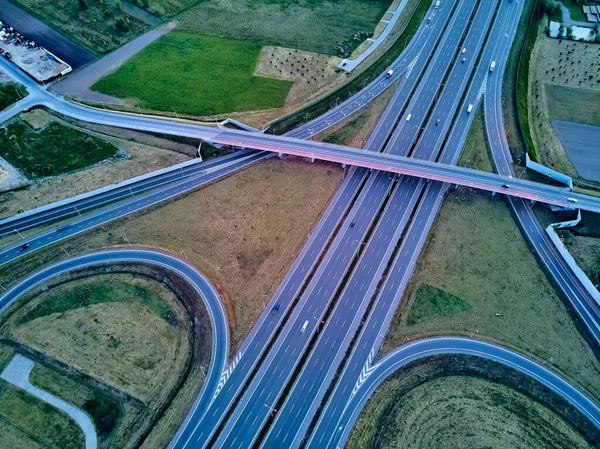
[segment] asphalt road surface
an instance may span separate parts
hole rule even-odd
[[[386,184],[385,174],[375,174],[366,180],[367,170],[363,169],[353,169],[346,184],[354,188],[342,188],[332,203],[324,219],[317,228],[303,252],[296,262],[295,268],[300,268],[297,272],[293,270],[293,274],[297,277],[287,277],[281,291],[283,291],[289,288],[288,292],[293,294],[299,290],[305,277],[310,273],[314,264],[314,260],[321,251],[331,232],[339,221],[335,217],[341,217],[348,209],[348,201],[343,201],[353,197],[356,191],[362,189],[366,192],[375,191],[380,193]],[[271,315],[270,311],[264,314],[248,339],[256,344],[252,346],[244,344],[243,349],[234,359],[228,370],[224,372],[216,388],[216,392],[222,393],[228,388],[238,389],[242,383],[230,381],[238,374],[242,378],[256,362],[256,357],[244,357],[251,353],[257,356],[261,354],[265,344],[260,345],[256,339],[268,342],[278,326],[281,316],[288,308],[292,302],[293,296],[284,305],[278,316]],[[340,120],[346,116],[362,107],[378,94],[376,89],[384,89],[394,82],[400,79],[398,73],[395,73],[395,79],[387,80],[382,76],[360,94],[354,97],[340,107],[324,116],[319,120],[303,127],[298,132],[291,134],[296,137],[307,137],[319,131],[319,127],[323,129]],[[102,115],[102,110],[98,116],[97,111],[91,111],[85,108],[81,108],[86,110],[86,117],[92,121],[100,120],[108,122],[117,126],[131,127],[135,129],[147,129],[142,127],[148,127],[153,131],[158,128],[163,129],[161,125],[167,123],[163,131],[158,131],[174,134],[187,135],[188,132],[194,132],[196,137],[198,133],[204,132],[198,126],[186,124],[178,122],[150,119],[145,117],[132,119],[132,116],[120,115],[112,113],[104,113],[110,115]],[[431,209],[420,208],[416,220],[421,215],[423,219],[432,220],[435,215],[432,211],[439,205],[446,185],[439,183],[431,183],[426,188],[425,196],[426,194],[427,201],[421,204],[431,204]],[[250,137],[253,141],[249,144],[246,142],[239,143],[244,146],[248,145],[253,146],[257,145],[256,141],[261,145],[270,145],[270,150],[281,151],[278,146],[285,147],[285,151],[290,151],[290,147],[298,145],[304,152],[302,155],[310,157],[310,153],[306,154],[306,143],[302,144],[292,140],[281,138],[271,138],[267,141],[263,140],[263,136],[249,135],[247,133],[243,139]],[[447,144],[451,147],[462,143],[456,139],[460,138],[464,139],[472,116],[464,114],[459,116],[455,123],[452,136],[450,141],[453,145]],[[403,71],[410,72],[416,66],[420,64],[420,49],[416,46],[410,46],[409,51],[405,53],[411,57],[404,55],[399,59],[398,64],[404,64]],[[199,419],[203,414],[202,409],[196,409],[197,413],[193,413],[189,418],[189,426],[184,426],[184,430],[179,435],[174,444],[184,441],[185,443],[190,442],[195,446],[195,441],[179,437],[184,434],[189,429],[196,430],[198,426],[202,421]],[[356,220],[356,225],[349,228],[356,231],[358,236],[364,233],[367,227],[375,223],[373,214],[370,216],[365,212],[363,217],[359,217],[357,212],[353,212],[355,217],[362,220]],[[439,141],[429,139],[438,139],[440,134],[426,130],[422,133],[417,131],[416,135],[419,135],[419,139],[425,146],[428,142],[431,144],[439,145]],[[50,99],[46,96],[42,99],[50,107],[64,113],[68,110],[73,112],[73,109],[68,109],[60,99]],[[474,103],[480,100],[483,92],[477,91],[480,86],[470,86],[467,98],[473,98]],[[385,157],[377,161],[385,160],[389,160],[390,155],[374,155],[375,151],[362,153],[372,153],[367,156],[367,160],[371,161],[378,157]],[[416,40],[422,43],[427,41],[430,33],[426,32],[417,33]],[[403,178],[402,183],[405,185],[413,183],[423,184],[425,181],[407,178]],[[407,255],[409,262],[415,254],[418,255],[419,246],[417,243]],[[365,192],[355,201],[360,201],[360,205],[369,203]],[[333,148],[329,148],[327,151],[331,150],[339,154],[346,154],[347,149]],[[260,329],[261,332],[266,331],[267,338],[258,338],[255,329]],[[433,97],[425,97],[432,92],[427,92],[422,89],[419,98],[429,98],[428,102]],[[415,118],[420,117],[422,122],[424,110],[415,110]],[[353,232],[346,230],[342,238],[346,238],[345,242],[348,243],[348,238]],[[443,105],[450,110],[456,107],[456,102],[452,99],[452,105],[448,104]],[[441,64],[435,69],[440,70],[447,70],[448,63],[445,65]],[[226,137],[235,134],[232,139],[239,139],[238,134],[227,131]],[[510,191],[514,190],[514,183],[521,185],[519,181],[511,180]],[[405,127],[399,127],[408,133],[412,132],[415,137],[415,131]],[[464,63],[465,67],[472,67],[473,60],[469,59],[469,61]],[[402,137],[401,134],[396,133],[395,142],[400,142]],[[379,130],[386,134],[387,126],[378,126]],[[145,207],[136,205],[133,199],[130,200],[134,207],[128,210],[135,210],[135,207]],[[317,278],[326,277],[328,273],[317,273]],[[487,71],[487,62],[483,62],[483,72]],[[336,324],[328,323],[324,328],[334,327]],[[382,201],[388,200],[381,200],[371,208],[382,205]],[[328,226],[332,227],[325,232],[318,232],[319,230],[328,228]],[[472,48],[471,42],[475,48],[474,41],[470,41],[467,47]],[[498,190],[507,194],[505,186]],[[322,270],[321,266],[332,266],[327,264],[321,264],[318,270]],[[568,193],[564,190],[560,191],[569,195],[575,196],[574,194]],[[355,248],[358,246],[353,242],[349,242],[354,244],[349,246]],[[443,127],[445,128],[451,126],[444,122]],[[457,151],[452,151],[446,154],[457,154]],[[404,116],[405,117],[411,112],[405,111]],[[410,147],[407,151],[412,152],[414,148]],[[423,239],[427,232],[421,233]],[[310,143],[307,148],[314,148]],[[527,202],[519,200],[526,206]],[[356,378],[353,378],[352,384],[356,382]],[[358,343],[362,343],[362,337],[360,338]],[[459,81],[462,83],[461,78],[455,78]],[[368,356],[362,359],[368,361]],[[415,187],[422,189],[422,185]],[[336,254],[332,251],[327,254]],[[366,223],[361,223],[363,218]],[[82,111],[76,111],[77,115]],[[451,159],[446,163],[452,163]],[[354,254],[358,254],[354,248]],[[310,326],[315,325],[316,320]],[[482,88],[485,90],[485,83]],[[399,159],[394,159],[395,163]],[[448,181],[444,177],[443,181]],[[237,141],[238,140],[234,140],[234,145]],[[483,82],[487,80],[484,77]],[[415,124],[414,119],[411,122]],[[389,186],[389,177],[387,183]],[[415,107],[420,105],[414,104]],[[394,114],[389,115],[391,118]],[[441,99],[439,103],[443,103]]]
[[[74,70],[87,64],[95,59],[95,55],[48,26],[8,0],[0,0],[0,20],[5,23],[11,26],[23,34],[29,39],[34,41],[48,50],[69,64]]]
[[[28,291],[60,275],[76,270],[93,266],[129,263],[151,265],[161,267],[179,276],[186,282],[202,297],[211,321],[212,337],[211,359],[202,388],[192,406],[192,410],[201,410],[208,407],[220,376],[224,370],[228,359],[229,345],[229,331],[227,317],[218,293],[205,276],[186,262],[165,253],[152,250],[140,249],[118,249],[91,253],[65,260],[41,269],[15,284],[0,296],[0,314],[5,312],[9,306],[19,299]]]
[[[380,361],[367,373],[359,390],[352,395],[339,421],[328,423],[333,430],[328,433],[334,437],[321,448],[342,447],[362,409],[376,388],[394,372],[421,358],[442,354],[464,354],[482,358],[496,362],[521,372],[533,378],[554,392],[565,398],[590,421],[592,425],[600,428],[600,408],[580,391],[571,385],[565,380],[541,364],[536,362],[513,351],[491,343],[463,338],[449,337],[434,337],[407,344],[390,353]]]

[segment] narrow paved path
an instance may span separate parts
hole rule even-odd
[[[122,104],[121,100],[113,97],[89,90],[94,83],[107,74],[117,69],[130,58],[142,50],[147,46],[174,28],[177,24],[172,22],[147,32],[114,51],[82,69],[57,82],[52,85],[51,90],[57,93],[70,96],[78,100],[116,104]]]
[[[387,22],[387,26],[376,39],[368,38],[372,43],[368,48],[355,59],[346,59],[342,60],[338,67],[348,71],[352,70],[377,49],[389,34],[395,25],[408,1],[409,0],[402,0],[395,11],[387,11],[386,14],[392,12],[392,17],[389,21],[383,20],[379,21]]]
[[[97,449],[97,434],[93,423],[89,417],[80,409],[45,391],[31,384],[29,378],[35,363],[31,360],[19,354],[16,354],[1,374],[0,378],[6,381],[36,397],[42,401],[62,411],[74,420],[80,426],[85,438],[85,449]]]

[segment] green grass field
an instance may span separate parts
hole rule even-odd
[[[536,401],[506,386],[475,377],[465,376],[449,376],[429,380],[404,393],[402,379],[392,378],[379,387],[361,414],[347,444],[348,449],[370,448],[375,449],[451,449],[466,448],[505,449],[509,448],[530,449],[592,449],[590,445],[572,428],[556,414]]]
[[[403,304],[393,321],[385,345],[386,350],[396,347],[407,337],[437,334],[454,334],[486,336],[526,352],[542,360],[553,359],[546,362],[586,389],[596,398],[600,398],[600,363],[591,348],[578,331],[566,307],[542,271],[523,238],[506,204],[501,198],[461,191],[449,193],[435,222],[406,293]],[[460,299],[460,312],[448,301],[446,307],[457,313],[442,314],[422,302],[431,300],[418,293],[422,285],[428,285]],[[425,309],[431,311],[428,318],[421,311],[419,321],[412,325],[409,319],[412,314]]]
[[[11,82],[7,83],[0,83],[0,111],[1,111],[23,98],[28,94],[26,89],[18,83]]]
[[[130,60],[116,71],[101,79],[93,86],[94,90],[121,98],[132,98],[142,108],[200,116],[250,110],[258,110],[283,106],[292,82],[252,76],[262,47],[257,43],[177,32],[173,32],[159,39]]]
[[[116,146],[82,132],[56,123],[52,123],[42,130],[35,132],[21,122],[17,121],[8,125],[0,131],[0,155],[24,174],[32,179],[56,175],[84,168],[117,155]]]
[[[200,1],[194,6],[177,17],[181,22],[180,28],[186,31],[238,39],[245,39],[270,45],[280,46],[337,55],[336,47],[341,44],[348,44],[356,33],[372,33],[380,19],[391,4],[391,0],[265,0],[232,1],[228,0]]]
[[[85,0],[86,7],[82,8],[78,0],[11,0],[66,36],[76,41],[96,54],[101,54],[113,50],[143,32],[148,28],[144,23],[126,14],[107,2],[100,0]],[[116,24],[120,19],[127,22],[126,29],[117,29]]]
[[[39,447],[48,448],[61,447],[77,449],[85,448],[83,434],[78,425],[62,412],[32,396],[20,389],[4,381],[0,380],[0,428],[0,447],[5,448],[33,449]]]

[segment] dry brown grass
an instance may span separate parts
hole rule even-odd
[[[21,309],[9,322],[6,332],[14,339],[103,382],[146,402],[153,400],[162,393],[171,389],[178,378],[171,373],[180,373],[185,365],[190,352],[190,342],[187,336],[186,324],[189,320],[185,310],[172,291],[158,282],[128,274],[114,274],[103,276],[95,276],[62,284],[38,296]],[[74,288],[91,288],[104,283],[108,285],[124,285],[156,294],[178,318],[178,325],[172,325],[145,305],[128,296],[117,302],[105,302],[53,313],[20,323],[31,311],[45,301],[53,301]],[[120,291],[114,294],[132,294],[134,290]]]
[[[321,214],[340,183],[342,172],[338,166],[322,163],[309,164],[299,159],[271,160],[256,165],[171,203],[126,219],[122,219],[37,252],[4,266],[0,274],[0,283],[6,286],[42,265],[65,257],[62,246],[72,255],[98,248],[126,243],[127,238],[131,243],[162,248],[190,260],[218,286],[227,309],[232,331],[232,343],[235,347],[242,340],[285,275],[307,238],[308,233],[317,223]]]
[[[439,214],[435,221],[410,283],[405,292],[404,302],[393,322],[385,346],[387,351],[401,344],[406,337],[441,334],[481,335],[514,347],[541,360],[552,359],[546,362],[596,398],[600,397],[600,363],[594,351],[579,332],[567,308],[550,283],[526,244],[505,202],[501,199],[462,190],[447,194]],[[424,284],[432,286],[461,299],[471,306],[470,310],[446,316],[433,316],[414,325],[407,324],[411,309],[419,298],[417,288]]]
[[[342,60],[338,57],[306,51],[280,47],[266,46],[261,49],[260,57],[254,75],[292,81],[295,82],[286,99],[285,108],[296,108],[301,104],[316,98],[328,91],[345,79],[344,75],[335,70],[337,65]]]

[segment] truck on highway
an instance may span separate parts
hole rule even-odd
[[[441,3],[441,1],[439,0],[437,0],[435,4],[435,8],[433,9],[438,9]]]
[[[384,77],[389,78],[393,75],[393,70],[391,69],[386,72],[386,76]]]
[[[469,104],[467,109],[467,113],[470,113],[473,109],[473,104]]]
[[[300,333],[303,334],[306,330],[309,323],[309,322],[307,319],[303,324],[300,329]]]
[[[496,61],[494,60],[492,60],[490,65],[489,72],[493,72],[493,69],[494,71],[496,65]]]

